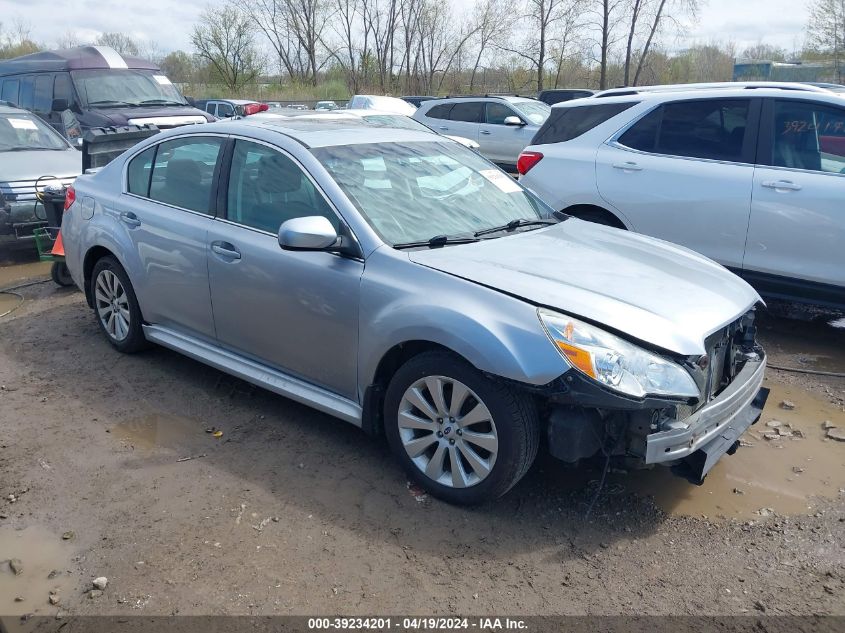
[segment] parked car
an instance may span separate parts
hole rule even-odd
[[[201,108],[218,119],[248,116],[269,110],[269,105],[264,103],[251,100],[237,99],[207,99],[205,100],[195,100],[196,107]]]
[[[314,120],[341,121],[350,117],[360,119],[369,124],[378,127],[387,127],[423,131],[439,134],[437,131],[408,116],[375,110],[359,110],[355,109],[335,111],[330,113],[326,112],[304,113],[298,117],[303,121],[302,116],[311,116]],[[479,146],[472,140],[457,136],[442,135],[471,149],[478,150]],[[269,112],[257,115],[256,118],[266,118],[284,116]]]
[[[0,104],[0,236],[31,237],[33,229],[48,224],[46,210],[35,194],[48,185],[60,187],[70,185],[81,172],[81,154],[71,144],[49,125],[38,117],[24,110]]]
[[[670,89],[610,91],[587,100],[554,106],[552,115],[520,158],[521,181],[555,209],[587,219],[669,240],[703,253],[741,275],[767,297],[839,308],[845,307],[845,224],[842,213],[845,196],[845,102],[839,94],[798,84],[771,86],[727,84],[695,90]]]
[[[209,116],[190,105],[158,67],[151,62],[121,55],[111,48],[100,46],[87,46],[76,48],[40,52],[0,62],[0,99],[39,115],[64,136],[75,142],[89,129],[98,127],[153,124],[162,129],[214,120]]]
[[[412,116],[416,110],[414,106],[404,100],[394,97],[374,95],[354,95],[347,105],[347,109],[370,109]]]
[[[319,101],[315,106],[315,111],[330,111],[337,110],[338,108],[337,104],[333,101]]]
[[[154,342],[352,423],[371,433],[384,433],[397,459],[426,490],[454,503],[477,503],[502,495],[527,473],[544,433],[551,453],[569,462],[602,453],[626,457],[632,463],[673,465],[697,482],[759,417],[768,392],[762,385],[766,356],[755,341],[754,312],[760,296],[745,282],[703,256],[661,241],[555,214],[531,193],[474,152],[426,132],[374,127],[349,119],[327,128],[322,121],[296,118],[221,123],[162,133],[143,142],[95,174],[80,176],[68,200],[63,227],[67,264],[109,342],[120,352],[135,352]]]
[[[555,104],[571,100],[589,97],[593,95],[596,91],[585,89],[548,89],[539,92],[537,99],[551,106]]]
[[[523,97],[507,96],[488,96],[484,97],[453,97],[423,102],[412,117],[440,132],[464,137],[478,142],[482,155],[509,171],[515,171],[517,159],[521,151],[527,146],[550,112],[549,106],[536,100]]]
[[[420,106],[422,102],[438,98],[434,96],[404,96],[400,98],[407,102],[416,107]]]

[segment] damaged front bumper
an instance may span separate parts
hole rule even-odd
[[[674,472],[698,485],[724,454],[732,454],[738,445],[739,437],[760,418],[770,390],[762,386],[766,365],[765,355],[760,349],[757,358],[747,360],[728,385],[709,401],[686,417],[680,417],[678,404],[664,399],[648,399],[637,401],[620,397],[574,374],[568,375],[563,387],[549,399],[548,444],[551,454],[564,461],[572,463],[600,452],[627,460],[630,467],[661,465],[670,466]]]
[[[766,363],[765,358],[755,361],[748,361],[730,384],[716,397],[687,418],[668,424],[670,428],[649,434],[646,438],[645,464],[656,464],[684,460],[691,469],[690,478],[701,480],[723,454],[732,448],[744,432],[760,418],[769,390],[762,387]]]

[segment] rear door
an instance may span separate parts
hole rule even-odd
[[[749,217],[760,100],[747,98],[681,100],[658,106],[598,149],[596,160],[596,176],[599,194],[627,219],[633,230],[686,246],[736,270],[742,268]]]
[[[814,302],[845,304],[845,108],[834,104],[797,99],[771,99],[765,103],[758,165],[755,170],[748,238],[743,274],[769,296],[800,296]]]
[[[448,131],[438,130],[445,134],[463,137],[478,142],[479,138],[479,127],[483,121],[484,111],[484,104],[480,101],[461,101],[454,103],[449,112]]]
[[[121,197],[119,208],[107,209],[124,228],[133,245],[142,274],[133,280],[146,322],[163,325],[193,335],[213,340],[215,334],[211,309],[206,256],[206,238],[212,223],[212,203],[216,187],[217,172],[225,136],[191,135],[163,142],[140,153],[130,161],[127,170],[127,193]]]

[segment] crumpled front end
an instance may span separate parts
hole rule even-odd
[[[674,472],[695,483],[701,483],[706,475],[724,454],[733,454],[739,445],[739,437],[760,418],[769,390],[762,386],[766,364],[765,352],[756,342],[755,314],[753,310],[707,338],[705,355],[685,358],[684,365],[693,377],[701,392],[700,399],[686,401],[661,398],[630,399],[605,389],[575,372],[568,372],[549,398],[548,429],[550,453],[569,463],[598,454],[625,459],[628,466],[640,467],[660,464],[672,467]]]

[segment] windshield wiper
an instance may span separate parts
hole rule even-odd
[[[472,243],[479,241],[476,237],[452,237],[445,235],[437,235],[427,240],[393,244],[393,248],[398,249],[402,249],[416,247],[421,247],[436,248],[448,245]]]
[[[136,106],[139,104],[124,101],[116,100],[99,100],[97,101],[89,101],[88,104],[90,106],[109,106],[113,107],[128,106]]]
[[[503,231],[513,231],[520,227],[539,225],[550,225],[557,224],[559,220],[543,219],[533,219],[521,218],[510,221],[506,224],[499,226],[481,230],[474,233],[474,237],[478,237]]]
[[[171,100],[163,99],[148,99],[140,102],[139,105],[188,105],[185,103]]]

